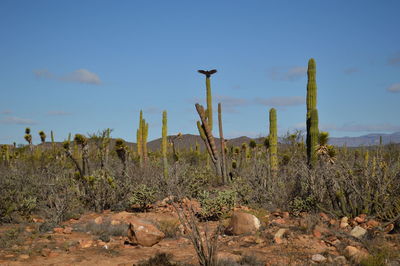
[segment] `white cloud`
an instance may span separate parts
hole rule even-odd
[[[396,83],[394,84],[392,84],[389,88],[388,86],[387,90],[394,93],[399,92],[400,92],[400,83]]]
[[[344,73],[348,75],[361,71],[358,69],[359,68],[353,67],[351,68],[344,69]]]
[[[65,81],[82,83],[99,85],[100,83],[101,85],[101,81],[98,75],[85,69],[78,69],[70,74],[63,77],[60,77],[60,80],[64,80]]]
[[[3,124],[9,124],[26,125],[32,125],[36,124],[36,122],[30,119],[23,118],[12,116],[8,116],[1,120],[0,119],[0,123]]]
[[[271,79],[273,80],[290,81],[294,81],[306,76],[307,71],[307,67],[299,66],[295,66],[283,71],[282,69],[276,67],[269,70],[268,74]]]
[[[47,113],[48,115],[57,116],[65,116],[70,115],[73,113],[63,111],[55,110],[54,111],[50,111]]]
[[[101,81],[98,75],[86,69],[80,69],[76,70],[71,73],[65,75],[59,76],[56,75],[45,69],[38,69],[40,70],[35,70],[33,71],[34,75],[38,78],[52,79],[62,81],[69,82],[73,82],[87,84],[92,84],[97,85],[101,84]]]
[[[0,114],[4,115],[8,115],[12,114],[12,111],[10,110],[4,110],[0,112]]]
[[[300,96],[290,96],[288,97],[283,97],[263,98],[257,98],[256,97],[255,102],[262,105],[274,107],[281,107],[292,106],[301,105],[305,104],[305,98]]]

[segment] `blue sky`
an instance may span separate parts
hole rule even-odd
[[[169,133],[174,134],[178,132],[197,134],[195,121],[199,119],[193,104],[198,101],[205,105],[205,77],[197,73],[198,69],[217,69],[218,73],[211,77],[215,112],[218,101],[223,103],[224,130],[227,137],[246,136],[266,136],[268,131],[268,112],[271,107],[277,108],[279,136],[292,129],[305,127],[306,68],[308,59],[314,57],[317,64],[318,105],[321,130],[329,130],[331,136],[354,136],[375,132],[400,132],[399,108],[400,94],[400,1],[340,1],[316,0],[294,1],[101,1],[39,1],[1,0],[0,7],[0,143],[23,143],[24,128],[28,126],[32,129],[35,143],[40,140],[36,132],[53,130],[57,141],[63,141],[69,133],[94,133],[101,129],[113,128],[113,136],[135,141],[140,108],[144,110],[144,116],[149,123],[149,139],[158,138],[161,134],[161,114],[164,109],[168,111]]]

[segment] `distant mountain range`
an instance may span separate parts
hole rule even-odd
[[[380,140],[380,136],[382,136],[382,143],[384,144],[395,143],[400,143],[400,132],[394,132],[396,133],[388,134],[379,134],[375,133],[361,136],[357,137],[342,137],[336,138],[334,137],[330,138],[330,139],[329,143],[336,146],[343,146],[345,145],[349,147],[368,146],[379,145]]]
[[[336,146],[344,146],[351,147],[368,146],[379,145],[381,135],[383,144],[396,143],[400,143],[400,132],[390,134],[379,134],[375,133],[356,137],[333,137],[329,139],[329,143]],[[205,150],[205,145],[203,141],[199,135],[185,134],[175,140],[175,145],[178,150],[189,150],[192,146],[193,150],[198,142],[201,150]],[[236,138],[230,139],[226,142],[228,147],[233,146],[240,146],[244,143],[249,143],[252,138],[242,136]],[[161,142],[161,138],[159,138],[148,142],[148,151],[156,151],[160,149]],[[262,145],[264,138],[254,138],[255,142]],[[136,147],[136,143],[126,142],[127,145],[134,148]],[[220,144],[219,138],[215,138],[216,145],[219,146]],[[47,142],[43,145],[51,148],[51,143]],[[111,139],[111,145],[113,146],[116,139]],[[282,139],[280,137],[278,142],[282,143]],[[62,145],[59,142],[58,145]]]

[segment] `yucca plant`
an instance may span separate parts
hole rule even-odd
[[[39,131],[39,135],[42,143],[43,145],[46,141],[46,135],[44,131]]]
[[[127,147],[124,140],[120,138],[119,138],[115,140],[115,150],[119,159],[120,159],[123,165],[122,175],[124,176],[126,172],[127,151]]]

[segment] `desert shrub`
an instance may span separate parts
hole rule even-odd
[[[147,209],[150,204],[154,203],[156,199],[155,195],[156,193],[155,189],[146,185],[142,184],[143,185],[139,185],[135,191],[133,191],[131,196],[129,199],[129,203],[133,205],[137,205],[138,206],[138,210],[143,211]]]
[[[74,229],[77,231],[86,232],[96,236],[101,240],[105,242],[109,242],[111,237],[114,236],[126,236],[127,232],[128,226],[125,224],[112,225],[110,221],[104,221],[103,223],[97,224],[95,222],[91,221],[91,222],[84,224],[77,225]]]
[[[208,191],[205,190],[200,194],[198,199],[201,205],[200,218],[204,220],[216,220],[220,219],[223,215],[228,213],[236,204],[236,192],[231,190],[227,190],[219,191],[216,190]]]
[[[171,254],[163,253],[157,253],[157,254],[145,261],[140,262],[138,266],[177,266],[181,265],[176,263],[171,261],[172,257],[172,255]]]
[[[179,229],[180,224],[179,220],[175,219],[164,219],[157,222],[157,226],[161,232],[162,232],[165,234],[166,238],[174,238],[177,236]]]
[[[227,259],[222,260],[218,260],[218,261],[215,266],[262,266],[266,264],[262,262],[257,259],[257,257],[248,255],[241,257],[241,258],[238,262]]]

